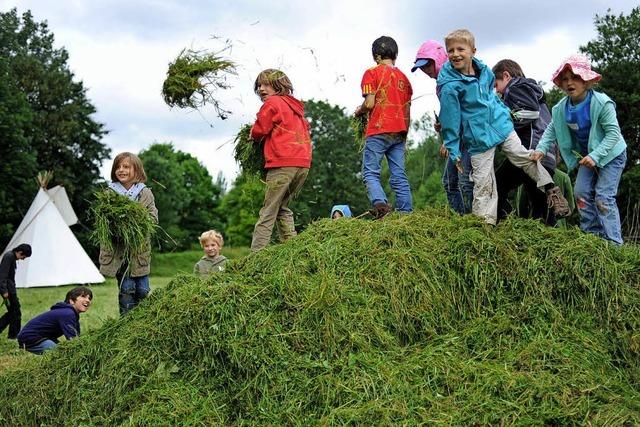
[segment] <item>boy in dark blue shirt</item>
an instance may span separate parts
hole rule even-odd
[[[76,287],[68,292],[65,297],[65,302],[59,302],[53,305],[50,311],[41,314],[35,317],[28,322],[18,335],[18,342],[20,347],[25,349],[30,352],[37,354],[43,354],[44,351],[55,348],[58,344],[58,338],[63,335],[68,340],[80,335],[80,331],[79,314],[87,311],[91,304],[93,296],[91,289],[84,287]]]

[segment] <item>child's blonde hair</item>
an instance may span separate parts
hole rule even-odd
[[[260,72],[255,81],[254,86],[254,92],[259,95],[259,86],[262,84],[267,84],[272,87],[277,95],[291,95],[293,92],[293,87],[291,82],[284,72],[277,69],[267,69],[261,72]]]
[[[465,29],[458,29],[449,33],[445,38],[445,46],[448,47],[449,43],[456,41],[465,43],[469,45],[473,49],[475,49],[475,39],[473,34],[469,30]]]
[[[210,240],[217,242],[219,247],[220,247],[221,249],[224,244],[224,240],[222,234],[215,230],[210,230],[203,232],[200,236],[199,241],[201,246],[204,247],[204,246],[207,241],[212,241]]]
[[[128,152],[124,152],[117,155],[114,160],[111,171],[111,180],[115,182],[119,181],[116,175],[116,172],[120,164],[126,159],[128,159],[132,166],[134,170],[134,181],[137,183],[146,183],[147,177],[141,159],[136,155],[132,153]]]

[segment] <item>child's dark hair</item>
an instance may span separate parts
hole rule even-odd
[[[372,54],[375,61],[379,62],[385,59],[396,60],[398,53],[398,46],[395,40],[388,36],[381,36],[373,42],[372,47]]]
[[[84,296],[89,297],[90,300],[92,300],[93,296],[92,292],[89,288],[85,287],[77,287],[67,292],[67,293],[65,297],[65,302],[69,303],[71,301],[75,301],[79,297]]]
[[[290,80],[283,71],[275,69],[267,69],[261,72],[260,72],[255,81],[254,86],[254,92],[259,96],[259,88],[261,84],[267,84],[272,87],[277,95],[291,95],[293,92],[293,86]]]
[[[136,155],[132,153],[128,152],[124,152],[117,155],[114,159],[111,171],[111,180],[114,182],[118,181],[116,174],[117,169],[121,162],[128,159],[132,166],[135,172],[134,175],[134,181],[137,183],[146,183],[147,178],[141,159]]]
[[[12,253],[13,251],[15,253],[20,252],[27,257],[30,257],[32,254],[32,247],[28,244],[23,243],[12,249]]]
[[[512,60],[508,59],[504,59],[496,63],[492,70],[496,78],[502,78],[502,75],[505,71],[509,73],[513,78],[518,77],[525,77],[524,73],[519,64]]]

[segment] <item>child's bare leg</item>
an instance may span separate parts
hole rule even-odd
[[[495,147],[482,153],[471,156],[472,171],[471,176],[474,186],[472,209],[473,214],[482,218],[489,224],[495,225],[497,220],[497,208],[498,196],[495,175],[493,166],[495,151]]]

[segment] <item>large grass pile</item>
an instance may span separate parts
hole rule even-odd
[[[640,255],[636,247],[617,248],[577,230],[553,230],[528,220],[510,220],[493,229],[472,218],[431,211],[402,216],[395,213],[379,221],[348,219],[319,221],[295,238],[232,263],[228,271],[205,282],[189,276],[178,276],[165,290],[157,292],[127,316],[0,376],[0,422],[12,425],[338,425],[349,424],[374,425],[637,425],[640,421],[640,297],[639,293]]]

